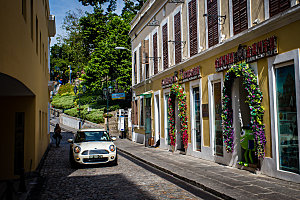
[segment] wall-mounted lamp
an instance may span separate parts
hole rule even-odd
[[[218,20],[218,24],[222,25],[225,24],[226,16],[227,15],[221,16],[222,15],[217,15],[203,14],[203,17],[209,17],[215,19],[213,20]]]
[[[186,44],[186,41],[174,41],[170,40],[167,42],[170,42],[174,44],[176,44],[181,43],[183,47],[181,48],[184,48]]]
[[[184,3],[184,0],[169,0],[168,4],[169,3]]]
[[[159,21],[155,19],[153,21],[149,22],[150,23],[146,26],[159,26]]]

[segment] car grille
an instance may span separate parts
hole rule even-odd
[[[84,163],[88,163],[103,162],[107,162],[108,160],[108,158],[106,157],[102,158],[84,158],[83,161]]]
[[[106,150],[103,149],[99,150],[91,150],[89,151],[89,155],[102,154],[108,154],[110,153]]]

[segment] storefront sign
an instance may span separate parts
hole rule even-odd
[[[250,46],[246,46],[240,45],[238,48],[237,52],[233,52],[220,57],[215,60],[215,67],[217,72],[222,71],[226,69],[229,69],[231,66],[240,62],[246,61],[246,63],[254,62],[255,61],[262,58],[275,55],[278,53],[277,43],[277,39],[276,35],[271,37],[253,44]]]
[[[179,72],[175,71],[175,75],[167,78],[163,79],[161,85],[162,83],[162,88],[172,87],[171,86],[172,84],[178,82],[178,83],[182,83],[196,79],[200,78],[200,66],[198,66],[196,67],[186,71],[185,70],[184,72],[182,68]]]

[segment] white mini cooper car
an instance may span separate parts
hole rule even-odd
[[[102,129],[81,129],[75,134],[73,139],[69,139],[68,141],[70,144],[70,162],[72,167],[76,167],[77,164],[91,164],[110,163],[113,165],[117,165],[117,149],[113,142],[116,140],[116,137],[110,137],[106,130]]]

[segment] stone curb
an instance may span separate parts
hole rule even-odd
[[[200,183],[177,174],[165,168],[159,166],[155,164],[141,158],[123,149],[120,149],[118,146],[118,150],[136,159],[153,167],[157,169],[175,177],[192,185],[202,189],[214,195],[222,198],[223,199],[229,200],[233,200],[235,199],[223,193],[219,192]]]

